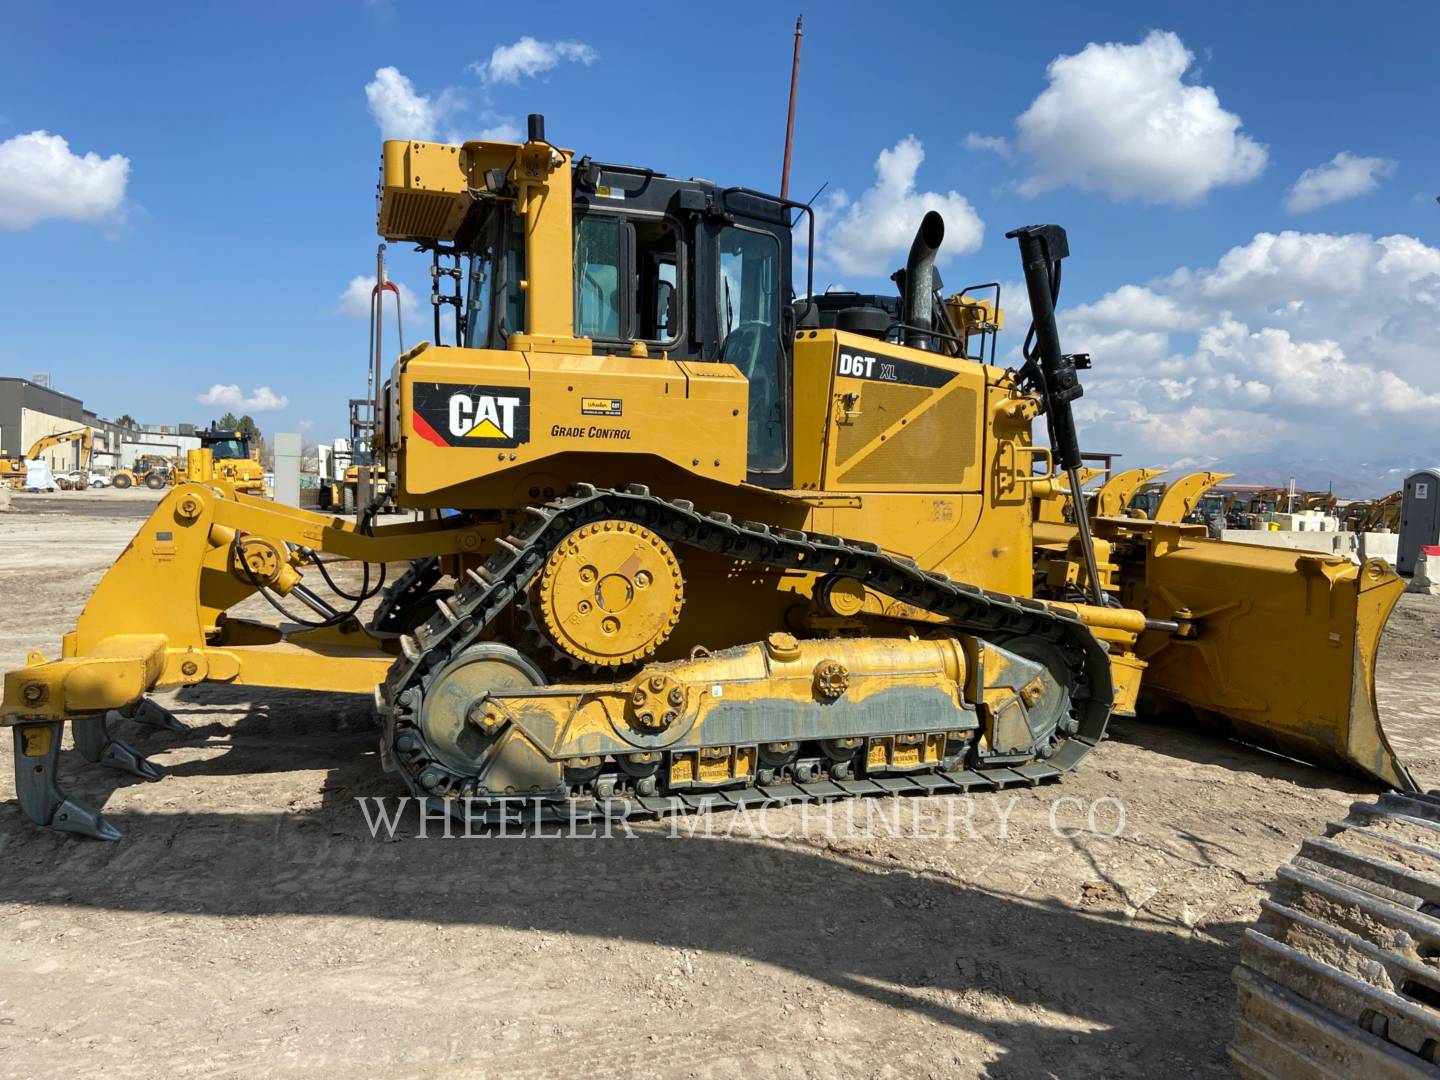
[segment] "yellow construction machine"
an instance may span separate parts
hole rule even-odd
[[[1372,500],[1351,502],[1345,508],[1342,518],[1348,530],[1357,533],[1382,531],[1398,533],[1403,502],[1403,492],[1397,491],[1384,497]]]
[[[1411,836],[1440,820],[1388,745],[1375,707],[1375,652],[1403,584],[1385,563],[1215,541],[1184,519],[1213,478],[1192,479],[1154,498],[1152,515],[1128,510],[1152,470],[1111,475],[1089,496],[1072,410],[1089,357],[1064,353],[1053,316],[1068,238],[1053,224],[1015,229],[1033,324],[1016,369],[994,363],[1002,315],[998,285],[944,294],[933,264],[945,223],[926,213],[893,295],[813,294],[814,222],[809,207],[758,191],[593,161],[551,144],[534,116],[525,143],[387,141],[382,149],[379,234],[432,253],[437,302],[453,308],[453,340],[418,343],[376,379],[377,440],[395,504],[429,515],[389,526],[306,511],[255,498],[223,439],[190,453],[184,473],[102,580],[55,659],[38,653],[5,677],[0,722],[13,728],[18,804],[35,823],[96,838],[119,837],[96,810],[66,795],[56,775],[65,724],[82,758],[153,779],[158,770],[108,729],[109,713],[175,726],[150,692],[205,683],[371,693],[381,714],[380,760],[427,809],[473,822],[634,814],[873,795],[958,792],[1045,783],[1075,767],[1102,739],[1111,714],[1168,710],[1293,756],[1348,769],[1402,791],[1365,820],[1405,814],[1406,828],[1355,848],[1317,839],[1284,877],[1239,975],[1243,1020],[1232,1054],[1248,1075],[1279,1075],[1299,1060],[1434,1060],[1440,1023],[1413,1003],[1440,1000],[1440,979],[1411,952],[1440,946],[1421,904],[1435,893]],[[285,613],[280,626],[231,614],[258,593]],[[361,564],[361,589],[346,593],[331,576],[337,559]],[[804,233],[804,293],[791,287],[797,230]]]
[[[151,490],[161,490],[173,481],[184,459],[162,455],[142,455],[131,468],[116,469],[110,476],[111,485],[115,488],[122,490],[137,486],[143,486]]]
[[[1071,408],[1090,358],[1063,353],[1053,317],[1067,235],[1052,224],[1014,230],[1034,324],[1017,370],[993,363],[999,287],[944,295],[933,263],[945,229],[937,213],[923,218],[894,296],[813,295],[813,218],[807,206],[757,191],[573,157],[533,117],[525,143],[384,143],[378,232],[453,262],[462,289],[450,344],[424,341],[401,354],[378,391],[378,440],[396,503],[434,516],[385,526],[277,505],[245,493],[214,445],[202,448],[100,584],[59,653],[5,674],[2,721],[14,729],[19,805],[35,823],[102,838],[118,834],[96,811],[66,796],[55,773],[65,723],[84,758],[151,777],[154,767],[107,730],[107,712],[164,719],[150,692],[205,683],[373,693],[383,720],[381,759],[413,795],[470,821],[596,813],[661,814],[771,800],[970,790],[1043,783],[1071,770],[1102,740],[1111,713],[1175,709],[1258,744],[1413,790],[1380,727],[1372,679],[1378,638],[1403,585],[1385,564],[1209,541],[1202,526],[1122,513],[1146,473],[1120,474],[1083,503],[1081,456]],[[231,613],[259,592],[287,614],[278,627]],[[364,564],[362,589],[349,595],[331,584],[333,560]],[[1069,518],[1036,512],[1037,500],[1069,498]],[[807,264],[791,267],[802,231]],[[407,567],[384,587],[387,563]]]
[[[93,430],[87,426],[62,432],[48,434],[37,439],[24,456],[17,458],[0,457],[0,482],[18,488],[25,484],[26,462],[38,460],[44,451],[53,447],[70,443],[78,443],[80,448],[80,460],[79,467],[83,476],[88,472],[93,448]]]
[[[252,446],[249,436],[239,431],[211,428],[195,432],[212,465],[211,477],[226,483],[237,492],[260,495],[265,493],[264,470],[258,456],[258,449]],[[177,467],[174,474],[176,484],[183,484],[195,478],[188,473],[188,459],[177,459]]]
[[[378,499],[382,507],[388,500],[389,486],[383,461],[376,461],[373,449],[375,442],[373,411],[374,399],[349,399],[349,436],[344,449],[335,451],[333,468],[336,475],[322,480],[319,489],[319,505],[321,509],[350,514],[365,510]],[[361,485],[361,468],[368,470],[367,485]],[[397,323],[399,313],[397,300]]]

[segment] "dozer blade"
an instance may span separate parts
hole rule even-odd
[[[1403,791],[1419,790],[1388,742],[1380,722],[1375,691],[1375,663],[1382,632],[1404,584],[1380,559],[1360,565],[1332,556],[1203,539],[1162,527],[1152,534],[1144,587],[1144,608],[1153,619],[1180,618],[1182,632],[1148,631],[1138,645],[1148,664],[1141,699],[1185,706],[1239,739],[1317,764],[1354,770]]]

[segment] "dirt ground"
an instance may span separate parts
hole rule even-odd
[[[378,766],[368,698],[202,688],[160,697],[190,728],[184,735],[127,724],[119,732],[165,770],[149,784],[63,758],[71,793],[99,805],[126,836],[116,845],[63,836],[22,822],[7,761],[0,771],[0,1077],[293,1075],[662,1077],[1223,1076],[1233,1016],[1231,965],[1275,869],[1370,786],[1181,728],[1117,721],[1110,738],[1063,784],[993,795],[858,803],[852,823],[843,809],[719,815],[635,826],[634,836],[541,838],[418,838],[415,818],[373,840],[356,799],[400,795]],[[34,646],[50,654],[151,503],[147,492],[25,497],[0,520],[0,662],[10,669]],[[1440,598],[1406,596],[1392,620],[1381,655],[1380,692],[1388,729],[1423,785],[1440,782]]]

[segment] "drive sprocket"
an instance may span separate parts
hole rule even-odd
[[[649,528],[634,522],[610,519],[589,523],[568,534],[549,556],[530,592],[528,607],[545,639],[572,661],[605,669],[619,668],[652,657],[675,628],[684,602],[684,583],[679,563],[669,544]]]

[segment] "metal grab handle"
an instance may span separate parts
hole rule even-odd
[[[1046,446],[1034,446],[1017,445],[1013,448],[1016,453],[1027,453],[1039,458],[1043,458],[1046,469],[1044,473],[1034,473],[1035,457],[1031,458],[1031,474],[1022,476],[1016,476],[1013,481],[1017,484],[1028,484],[1051,479],[1055,476],[1055,468],[1053,455],[1051,449]]]

